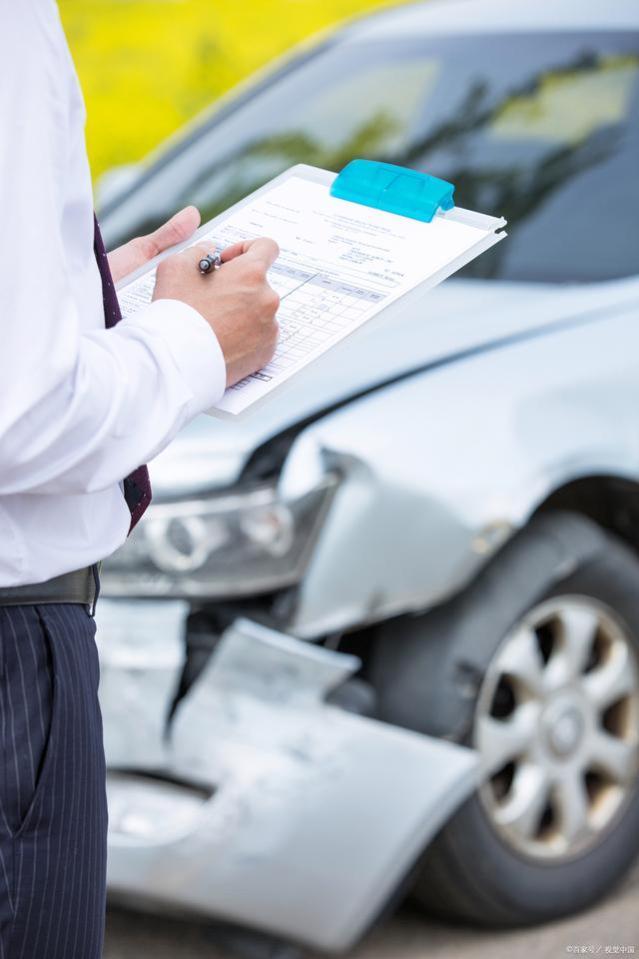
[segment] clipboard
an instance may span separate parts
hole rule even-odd
[[[362,310],[362,323],[355,319],[334,334],[332,342],[295,364],[290,338],[291,316],[299,328],[298,315],[312,341],[324,319],[317,311],[327,302],[339,311],[343,302],[347,305],[340,315],[357,314],[357,293],[370,297],[386,288],[376,274],[349,271],[347,248],[343,275],[321,259],[311,265],[296,260],[292,247],[279,258],[268,278],[276,288],[279,280],[288,292],[288,277],[281,275],[287,270],[294,277],[297,266],[316,272],[304,291],[305,280],[283,297],[280,324],[286,344],[289,366],[284,374],[285,346],[279,346],[273,364],[227,391],[220,405],[207,413],[224,418],[251,415],[254,409],[284,391],[290,379],[320,357],[330,366],[330,351],[365,327],[382,324],[392,325],[393,317],[423,300],[426,292],[505,237],[505,220],[455,207],[453,184],[417,171],[369,160],[354,160],[339,174],[302,164],[295,165],[202,226],[189,239],[157,257],[116,285],[125,316],[134,291],[144,290],[150,302],[155,267],[168,256],[216,236],[224,236],[233,225],[260,211],[263,215],[269,205],[277,212],[277,202],[285,208],[289,193],[310,193],[315,196],[326,220],[326,209],[335,213],[336,239],[348,235],[343,223],[355,230],[364,228],[362,247],[353,250],[358,256],[375,248],[375,242],[369,242],[365,230],[377,231],[378,244],[395,229],[408,231],[414,238],[411,248],[430,237],[431,229],[450,234],[456,224],[465,235],[463,252],[422,276],[413,263],[413,281],[408,288],[385,298],[380,306]],[[267,228],[260,235],[272,235],[282,245],[276,231],[277,221],[266,219]],[[349,293],[347,281],[353,278],[363,288]],[[335,316],[329,314],[324,327],[335,326]],[[316,213],[311,204],[302,225]],[[339,302],[335,295],[343,288],[345,293]],[[237,239],[231,235],[225,245]],[[322,190],[301,184],[313,184]],[[313,288],[315,297],[308,295]]]

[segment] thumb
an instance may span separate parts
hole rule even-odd
[[[200,225],[200,214],[196,207],[190,206],[177,213],[151,234],[143,238],[150,258],[158,255],[167,249],[188,239]]]

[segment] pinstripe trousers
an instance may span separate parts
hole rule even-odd
[[[105,789],[105,768],[101,718],[97,695],[99,673],[94,621],[83,605],[0,606],[0,959],[100,959],[104,932],[107,813]]]

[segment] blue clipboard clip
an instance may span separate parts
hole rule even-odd
[[[348,163],[332,184],[330,191],[332,196],[430,223],[438,210],[447,211],[454,207],[454,185],[440,178],[392,164],[362,159],[357,159]]]

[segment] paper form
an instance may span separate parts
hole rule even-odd
[[[236,415],[259,400],[410,289],[444,269],[486,239],[487,230],[437,216],[428,224],[332,197],[326,186],[294,175],[260,195],[196,240],[210,245],[212,251],[242,240],[263,236],[274,238],[280,246],[280,255],[268,273],[268,281],[282,298],[278,315],[280,334],[275,356],[267,366],[227,390],[216,408]],[[119,297],[124,317],[131,316],[150,302],[156,277],[153,270],[120,290]],[[202,281],[215,284],[215,274]]]

